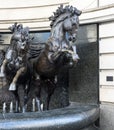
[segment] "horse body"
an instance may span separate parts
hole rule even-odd
[[[19,99],[17,90],[17,86],[22,85],[24,90],[25,90],[26,86],[28,82],[29,76],[30,78],[29,70],[27,70],[27,61],[26,56],[27,44],[29,40],[29,36],[28,34],[29,32],[28,27],[24,28],[19,24],[18,26],[16,22],[15,24],[10,27],[10,29],[13,33],[12,38],[11,36],[10,44],[7,50],[5,55],[5,59],[3,61],[1,68],[0,76],[6,78],[7,84],[9,86],[9,90],[13,92],[19,103]]]
[[[44,75],[48,77],[48,75],[53,76],[59,71],[57,70],[61,68],[63,64],[62,62],[66,63],[65,62],[63,57],[62,61],[61,58],[62,57],[66,54],[66,58],[68,58],[72,59],[72,54],[76,52],[74,52],[71,44],[70,46],[70,42],[67,41],[66,36],[66,32],[70,33],[70,40],[72,40],[76,39],[77,30],[78,26],[78,16],[76,15],[75,14],[72,18],[71,16],[71,12],[66,12],[68,13],[63,13],[63,14],[59,16],[53,24],[51,31],[50,37],[47,42],[45,46],[45,50],[40,54],[37,61],[36,60],[35,66],[34,66],[36,70],[39,75],[43,75],[41,74],[44,73]],[[60,63],[60,59],[61,61],[61,65]],[[79,58],[75,59],[78,60],[78,59]],[[59,58],[59,62],[58,60]],[[73,64],[72,62],[71,64]],[[72,61],[73,63],[73,60]]]
[[[38,56],[33,63],[33,72],[36,73],[32,75],[36,75],[36,77],[37,77],[50,87],[51,85],[52,90],[50,90],[50,94],[48,91],[47,102],[47,107],[45,108],[49,109],[49,103],[51,96],[54,91],[56,84],[55,78],[58,74],[62,68],[67,67],[67,68],[71,67],[78,61],[78,57],[76,53],[77,52],[73,50],[72,44],[70,44],[70,43],[75,41],[76,39],[77,31],[79,22],[78,17],[80,14],[81,13],[72,7],[68,6],[67,8],[63,8],[63,6],[62,6],[57,10],[61,11],[58,13],[57,11],[54,16],[54,18],[52,15],[51,33],[49,38],[45,45],[45,47]],[[70,34],[69,35],[69,40],[72,42],[69,42],[66,38],[66,33]],[[37,94],[36,96],[40,98],[39,94],[38,96]]]

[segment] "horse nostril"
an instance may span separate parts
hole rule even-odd
[[[73,37],[72,40],[74,43],[76,41],[76,37]]]
[[[73,23],[72,26],[75,26],[76,24],[77,23]]]
[[[77,38],[73,37],[73,41],[74,40]]]
[[[72,41],[72,37],[68,37],[70,38],[67,40]]]

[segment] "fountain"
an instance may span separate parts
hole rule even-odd
[[[36,44],[32,43],[33,37],[30,37],[29,28],[25,27],[21,24],[15,23],[9,29],[13,34],[11,38],[10,44],[4,55],[4,53],[1,53],[0,57],[5,56],[1,62],[1,71],[0,73],[1,79],[5,79],[6,83],[3,86],[0,91],[0,100],[3,105],[2,113],[0,115],[0,129],[25,129],[55,130],[59,129],[64,130],[97,130],[95,123],[99,117],[99,109],[98,105],[88,105],[78,104],[75,102],[69,102],[68,85],[68,70],[76,65],[79,59],[76,49],[73,43],[75,42],[79,25],[79,16],[81,15],[81,11],[71,6],[65,6],[61,5],[54,13],[54,15],[49,18],[51,22],[51,32],[47,42],[43,44],[40,43]]]

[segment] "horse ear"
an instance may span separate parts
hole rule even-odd
[[[81,11],[76,8],[75,7],[75,12],[79,17],[81,15],[82,11]]]
[[[78,15],[79,17],[82,13],[82,11],[78,10]]]

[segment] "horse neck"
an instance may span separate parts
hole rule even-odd
[[[51,33],[50,37],[57,39],[59,39],[59,41],[63,41],[65,38],[65,32],[63,28],[63,22],[59,23],[55,26],[53,28],[52,26]]]

